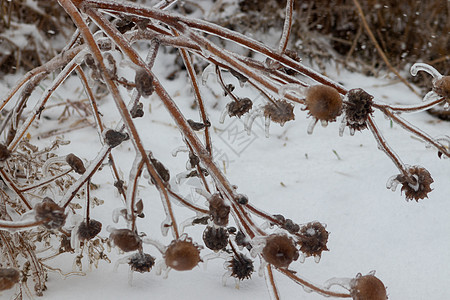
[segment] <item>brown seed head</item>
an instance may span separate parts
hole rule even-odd
[[[291,262],[298,259],[299,255],[298,251],[295,246],[293,239],[283,234],[273,234],[268,236],[266,240],[266,244],[262,251],[262,255],[266,261],[276,267],[281,268],[287,268]]]
[[[264,115],[265,117],[269,117],[272,122],[278,123],[282,125],[286,122],[295,119],[294,112],[293,114],[294,105],[284,100],[281,100],[274,103],[268,102],[264,107]]]
[[[407,177],[403,175],[398,175],[396,180],[402,184],[401,192],[405,191],[405,196],[407,201],[414,199],[417,203],[421,199],[428,197],[428,193],[432,191],[430,186],[434,181],[432,178],[430,173],[424,168],[419,166],[413,166],[408,169],[410,176],[410,182],[411,180],[415,183],[409,183]]]
[[[185,271],[193,269],[201,261],[200,254],[200,249],[189,240],[174,240],[168,247],[164,255],[166,265],[178,271]]]
[[[83,161],[78,157],[72,153],[71,153],[66,156],[66,161],[75,172],[79,174],[83,174],[86,170]]]
[[[217,251],[224,249],[227,246],[228,242],[229,234],[226,228],[222,227],[219,227],[207,226],[203,233],[203,240],[204,242],[206,247],[212,250]]]
[[[359,273],[350,283],[350,293],[353,300],[384,300],[388,299],[385,287],[381,280],[376,277],[372,275],[368,275],[362,276]]]
[[[155,258],[148,254],[138,252],[131,257],[129,263],[130,266],[132,271],[140,272],[141,273],[150,272],[151,268],[154,266],[155,262]]]
[[[217,225],[220,226],[226,226],[228,223],[230,208],[218,193],[216,193],[212,195],[212,197],[208,200],[209,202],[209,209],[212,221]]]
[[[153,82],[153,76],[147,73],[146,70],[141,68],[141,69],[137,70],[135,76],[135,83],[137,91],[139,92],[141,96],[146,97],[150,96],[153,92],[154,91]]]
[[[64,208],[58,206],[50,197],[45,197],[42,202],[37,204],[34,209],[35,211],[35,219],[38,221],[44,221],[43,226],[49,229],[56,229],[60,228],[64,225],[67,216],[64,212]]]
[[[368,118],[374,111],[372,107],[373,103],[373,96],[369,94],[363,90],[358,88],[359,89],[352,89],[348,92],[346,96],[348,102],[344,106],[345,114],[345,118],[348,126],[356,130],[360,131],[367,128],[366,122]]]
[[[244,254],[239,253],[238,255],[234,255],[230,261],[228,261],[229,263],[228,267],[230,268],[231,272],[231,276],[236,278],[240,280],[249,279],[254,271],[253,261],[245,256]]]
[[[20,276],[20,272],[17,270],[13,268],[0,268],[0,291],[11,289],[15,284],[19,282]]]
[[[89,240],[93,238],[101,231],[102,227],[102,223],[93,219],[90,219],[88,224],[84,221],[79,225],[77,235],[78,233],[78,238],[83,241],[85,240]]]
[[[300,249],[307,257],[312,256],[321,256],[322,251],[328,251],[327,244],[329,234],[321,223],[317,222],[310,222],[301,228],[300,232],[301,236],[299,240]]]
[[[7,146],[4,146],[6,145],[0,143],[0,161],[4,161],[10,157],[11,153]]]
[[[305,101],[306,107],[311,115],[319,120],[328,121],[335,121],[336,117],[339,116],[342,110],[342,100],[338,91],[334,88],[324,85],[316,85],[309,87],[307,93]]]
[[[445,76],[440,79],[435,81],[433,86],[433,90],[440,96],[446,99],[447,102],[450,102],[450,76]]]
[[[112,148],[113,148],[119,145],[124,141],[128,139],[129,137],[127,133],[122,133],[122,132],[110,129],[104,133],[104,138],[106,143]]]
[[[149,159],[151,163],[159,175],[163,182],[167,183],[170,179],[170,174],[169,170],[165,167],[163,163],[156,159],[150,154],[149,157]],[[154,184],[156,184],[156,182],[153,177],[152,175],[151,178],[151,182]]]
[[[242,98],[237,101],[233,101],[227,104],[227,108],[229,116],[231,117],[236,116],[239,118],[246,113],[251,109],[253,104],[251,100],[248,98]]]
[[[115,245],[125,252],[128,252],[137,250],[141,248],[142,242],[140,238],[135,232],[128,229],[115,229],[110,235],[110,240],[112,240],[114,244]]]

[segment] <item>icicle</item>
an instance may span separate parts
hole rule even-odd
[[[317,118],[313,118],[308,126],[307,131],[307,132],[310,136],[313,132],[314,128],[318,121],[318,119]]]
[[[425,102],[438,100],[440,97],[436,92],[432,91],[428,92],[423,98],[422,101]],[[425,110],[429,109],[429,107],[425,108],[427,109],[423,109]]]
[[[397,187],[400,182],[397,180],[397,176],[399,175],[392,175],[388,180],[386,184],[386,188],[391,190],[391,191],[395,192]]]
[[[223,124],[225,120],[226,116],[228,113],[228,104],[223,110],[221,113],[219,120],[220,124]]]
[[[179,154],[177,153],[184,152],[189,152],[188,148],[185,146],[182,146],[178,147],[171,152],[171,154],[174,158],[175,157]]]
[[[412,76],[416,76],[419,70],[420,71],[424,71],[433,76],[435,82],[435,80],[437,80],[441,79],[443,76],[433,67],[427,64],[423,63],[416,63],[411,67],[410,71]]]
[[[253,124],[255,120],[259,115],[259,113],[252,113],[254,114],[249,114],[246,120],[244,125],[244,129],[246,130],[248,135],[251,135],[251,129]]]
[[[266,116],[265,119],[265,137],[268,138],[269,138],[269,133],[270,121],[270,117]]]
[[[206,85],[208,79],[211,74],[215,74],[215,65],[211,64],[210,64],[203,70],[202,74],[201,79],[202,77],[202,85]]]
[[[298,84],[289,83],[282,86],[278,89],[278,95],[282,98],[284,98],[286,94],[292,92],[302,95],[306,92],[307,87],[302,86]]]
[[[350,282],[353,280],[350,278],[339,278],[333,277],[335,278],[331,278],[325,282],[324,287],[328,290],[333,286],[340,286],[346,289],[349,289],[350,287]],[[360,274],[359,274],[360,276],[362,275]]]

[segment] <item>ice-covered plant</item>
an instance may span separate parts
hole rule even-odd
[[[369,129],[379,146],[394,163],[400,173],[389,180],[388,187],[393,189],[400,183],[407,199],[419,200],[428,196],[433,180],[430,173],[423,167],[406,165],[391,148],[374,121],[373,113],[377,110],[412,134],[435,148],[440,156],[449,157],[448,137],[436,139],[404,120],[402,114],[420,111],[448,101],[448,80],[426,65],[416,65],[411,71],[428,70],[434,76],[433,97],[427,96],[424,103],[405,106],[388,105],[380,102],[361,88],[350,90],[304,65],[286,49],[292,23],[293,0],[287,0],[285,22],[278,49],[274,49],[249,37],[210,22],[177,14],[169,10],[177,0],[164,0],[152,7],[126,2],[99,0],[58,0],[77,29],[63,50],[51,60],[27,73],[11,90],[0,105],[6,116],[1,127],[5,138],[0,146],[0,175],[7,189],[2,192],[0,202],[0,251],[5,254],[2,264],[9,265],[0,275],[6,289],[19,281],[21,295],[27,286],[29,275],[33,278],[36,293],[40,295],[45,288],[46,271],[54,269],[37,256],[37,247],[57,247],[57,252],[47,258],[68,252],[77,254],[75,266],[82,270],[81,260],[85,254],[95,266],[99,260],[110,260],[103,251],[111,245],[131,254],[119,262],[126,262],[132,271],[143,272],[168,270],[189,271],[203,261],[202,238],[205,246],[227,260],[228,275],[240,280],[250,279],[254,270],[254,259],[258,258],[272,297],[279,300],[279,293],[273,275],[274,269],[302,286],[325,296],[359,299],[383,299],[386,295],[384,285],[372,274],[340,282],[348,290],[341,292],[309,282],[289,268],[299,260],[312,256],[318,261],[327,249],[328,233],[324,225],[317,221],[301,224],[281,216],[265,212],[233,185],[214,161],[210,129],[212,122],[208,116],[206,98],[200,90],[197,67],[205,76],[213,73],[231,102],[222,104],[225,116],[245,119],[245,127],[249,132],[256,116],[265,116],[267,136],[270,121],[281,125],[294,119],[294,109],[301,106],[313,119],[307,133],[312,133],[314,126],[319,120],[323,125],[341,119],[341,135],[347,126],[351,132]],[[57,157],[53,150],[66,142],[58,139],[42,151],[31,144],[27,135],[34,122],[48,109],[57,88],[73,75],[77,75],[88,99],[76,107],[69,103],[81,116],[92,115],[101,145],[95,157],[87,161],[73,154]],[[164,106],[181,135],[188,157],[186,174],[171,175],[171,170],[151,152],[153,143],[165,141],[144,140],[135,119],[147,117],[140,98],[154,96]],[[161,47],[176,51],[186,71],[200,117],[197,121],[188,118],[173,99],[159,76],[152,71]],[[124,206],[110,212],[114,222],[124,221],[125,227],[115,228],[108,226],[109,238],[101,238],[102,223],[90,218],[90,209],[102,203],[89,194],[93,186],[90,179],[107,165],[111,168],[113,183]],[[156,204],[137,198],[143,178],[159,192],[165,216],[161,226],[161,235],[171,234],[171,242],[165,246],[139,229],[147,219],[143,207]],[[100,89],[107,89],[114,103],[119,116],[114,128],[108,128],[98,106]],[[222,72],[230,72],[241,84],[257,91],[265,98],[265,104],[256,108],[250,99],[234,91],[234,86],[225,82]],[[195,191],[205,198],[207,205],[203,206],[182,196],[176,189],[183,178],[196,178],[202,186]],[[130,154],[134,160],[126,180],[118,170],[117,161]],[[174,211],[174,202],[191,211],[193,217],[180,224]],[[206,226],[202,237],[189,236],[183,231],[190,225]],[[35,102],[29,96],[38,94],[38,87],[47,77],[53,80]],[[157,259],[143,251],[150,244],[162,253]],[[247,48],[259,58],[249,58],[232,49]],[[133,150],[125,154],[116,150],[127,143]],[[139,46],[145,45],[148,52],[143,56]],[[365,297],[375,289],[376,298]],[[23,280],[17,280],[19,269]],[[194,58],[202,63],[194,66]]]

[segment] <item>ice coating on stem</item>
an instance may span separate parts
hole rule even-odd
[[[416,76],[419,70],[420,71],[424,71],[433,76],[435,82],[435,80],[437,80],[441,79],[443,77],[435,68],[430,65],[423,63],[416,63],[411,67],[410,71],[412,76]]]
[[[282,86],[278,89],[278,95],[282,98],[284,98],[288,93],[292,92],[296,93],[300,95],[304,95],[306,93],[307,87],[302,86],[298,84],[289,83]]]

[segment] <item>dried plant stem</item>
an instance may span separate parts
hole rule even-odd
[[[375,103],[374,102],[373,107],[378,109],[382,111],[382,112],[386,114],[385,111],[389,110],[397,113],[404,112],[418,112],[426,110],[444,102],[446,100],[444,98],[440,98],[435,100],[420,104],[416,105],[410,105],[400,106],[381,104]]]
[[[74,59],[58,74],[51,86],[47,88],[45,92],[41,98],[35,106],[32,113],[30,113],[28,117],[24,123],[18,131],[8,148],[11,152],[14,150],[29,128],[29,127],[35,119],[45,108],[46,103],[53,93],[64,81],[73,71],[77,65]]]
[[[132,140],[136,150],[142,157],[147,169],[154,179],[159,190],[166,202],[164,206],[171,220],[172,228],[175,238],[178,239],[179,235],[176,221],[172,209],[168,194],[162,181],[157,172],[151,164],[139,136],[130,114],[123,100],[117,87],[110,76],[104,63],[102,55],[98,47],[92,34],[74,4],[69,0],[58,0],[61,5],[71,17],[73,21],[80,31],[98,64],[102,74],[105,74],[105,81],[112,95],[116,105],[128,131],[132,137]],[[122,34],[95,11],[88,9],[86,12],[105,32],[117,42],[119,42],[118,46],[123,49],[125,44],[112,37]],[[145,69],[147,68],[138,55],[128,49],[127,55],[134,55],[134,59],[138,58],[141,66]],[[125,43],[128,47],[129,45]]]
[[[395,165],[402,174],[407,178],[409,178],[409,174],[405,166],[398,155],[391,149],[384,137],[378,129],[376,124],[371,116],[369,116],[367,120],[367,124],[373,135],[378,143],[379,149],[386,153],[387,156],[393,161]]]
[[[190,18],[147,7],[138,7],[124,3],[119,3],[108,1],[85,0],[84,3],[90,7],[100,9],[104,9],[113,13],[119,13],[132,14],[160,21],[168,25],[172,26],[176,23],[183,23],[193,29],[197,29],[232,41],[236,43],[273,59],[278,62],[323,84],[329,85],[336,88],[341,94],[346,94],[347,89],[323,75],[309,68],[294,60],[286,55],[280,55],[277,50],[272,49],[263,44],[244,35],[206,21]]]
[[[280,54],[283,54],[287,48],[288,42],[292,27],[292,18],[293,14],[294,0],[287,0],[286,4],[285,15],[285,19],[281,38],[279,43],[279,47],[278,50]]]
[[[356,8],[361,20],[364,27],[369,37],[373,43],[377,50],[379,54],[388,67],[412,92],[418,96],[420,96],[419,95],[415,89],[407,82],[391,64],[385,54],[381,47],[377,41],[367,22],[366,18],[360,4],[358,0],[353,0],[353,2]]]
[[[131,229],[133,232],[136,228],[136,221],[135,204],[137,193],[137,189],[140,175],[142,174],[142,170],[144,165],[144,162],[140,156],[137,156],[130,172],[130,176],[129,181],[130,185],[127,190],[127,215],[131,217]]]
[[[281,268],[277,268],[276,270],[285,275],[291,279],[298,284],[322,295],[334,297],[339,298],[349,298],[353,297],[350,294],[344,293],[333,292],[319,287],[297,276],[290,271],[286,269]]]
[[[216,65],[215,70],[216,74],[218,79],[218,81],[222,87],[222,89],[227,93],[225,94],[229,95],[232,100],[239,103],[239,100],[233,93],[225,84],[223,80],[222,73],[218,65],[217,67]]]
[[[25,192],[42,186],[53,182],[55,180],[70,173],[73,170],[71,169],[47,179],[45,179],[25,188],[18,189],[21,191],[19,192]]]
[[[90,87],[85,74],[83,70],[80,66],[77,66],[77,72],[81,80],[84,87],[89,100],[91,106],[92,112],[96,121],[97,126],[99,135],[103,143],[101,135],[105,128],[99,113],[99,111],[95,97]],[[108,157],[111,168],[113,172],[113,175],[116,181],[120,182],[121,179],[117,169],[113,155],[110,153]],[[126,203],[126,197],[125,193],[123,189],[119,189],[119,192],[122,196]]]
[[[438,142],[429,135],[421,130],[415,126],[411,124],[402,118],[397,114],[393,113],[387,109],[383,109],[382,112],[396,123],[398,124],[406,130],[412,133],[416,136],[433,146],[437,149],[443,154],[448,157],[450,157],[450,151],[444,146]]]
[[[104,160],[111,150],[111,149],[108,145],[104,145],[100,150],[96,157],[92,160],[90,164],[86,169],[86,170],[77,181],[70,186],[63,197],[60,202],[60,207],[66,208],[71,201],[76,195],[79,190],[93,175],[100,167]]]
[[[270,264],[267,264],[265,268],[266,270],[265,275],[269,291],[270,294],[272,299],[276,300],[280,300],[280,296],[277,288],[276,283],[274,279],[272,268]]]
[[[45,220],[37,221],[33,219],[29,220],[19,221],[8,221],[0,220],[0,229],[9,230],[24,230],[28,229],[32,227],[35,227],[44,223],[45,223]]]
[[[23,203],[27,208],[31,210],[32,208],[28,201],[22,193],[21,191],[15,184],[9,176],[2,167],[0,167],[0,171],[1,177],[7,186],[15,192],[19,197]]]
[[[211,140],[209,132],[209,126],[206,125],[210,123],[206,111],[203,99],[201,95],[197,79],[191,60],[187,51],[183,49],[179,49],[181,55],[189,75],[190,81],[192,85],[194,91],[194,95],[197,102],[199,106],[200,114],[203,124],[205,124],[204,132],[205,134],[205,146],[207,151],[212,155],[212,149]]]
[[[209,212],[209,210],[200,207],[186,200],[182,197],[180,196],[170,189],[168,189],[169,194],[176,199],[182,204],[186,207],[196,212],[198,212],[204,214],[208,214]]]

